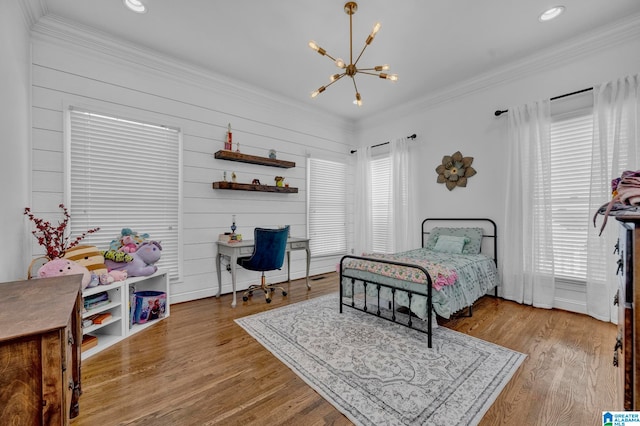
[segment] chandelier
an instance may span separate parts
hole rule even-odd
[[[368,45],[370,45],[381,26],[380,22],[375,24],[370,34],[367,38],[364,46],[354,62],[353,57],[352,17],[357,10],[358,6],[356,2],[351,1],[344,4],[344,10],[349,16],[350,52],[350,59],[348,65],[340,58],[334,58],[312,40],[308,45],[322,56],[326,56],[332,60],[338,68],[345,71],[330,76],[330,83],[325,86],[322,86],[311,94],[312,99],[323,92],[330,86],[345,76],[350,76],[354,84],[355,94],[355,98],[354,103],[361,107],[362,99],[357,87],[355,77],[358,73],[371,75],[392,81],[397,81],[398,78],[396,74],[388,74],[381,71],[388,71],[389,65],[382,65],[371,68],[357,68],[357,64]]]

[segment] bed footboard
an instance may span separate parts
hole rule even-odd
[[[432,294],[432,281],[431,277],[426,269],[418,265],[387,260],[348,255],[343,257],[340,262],[340,314],[344,306],[377,316],[401,325],[426,333],[428,341],[428,348],[432,348],[432,323],[433,319]],[[420,271],[425,275],[426,293],[404,288],[403,289],[371,279],[366,279],[350,275],[344,266],[346,260],[358,260],[400,266]],[[427,328],[414,326],[411,302],[415,296],[421,296],[427,298]],[[408,312],[408,318],[405,323],[396,313],[396,292],[406,293],[409,301]],[[389,289],[391,293],[390,310],[389,315],[383,315],[381,308],[381,288]],[[359,304],[356,304],[356,282],[361,283],[363,287],[362,298]],[[345,300],[345,290],[349,290],[350,300]],[[375,296],[369,295],[367,289],[374,289]],[[370,305],[376,305],[376,310],[370,310]],[[347,283],[351,288],[345,288],[345,279]],[[372,297],[376,299],[368,301]]]

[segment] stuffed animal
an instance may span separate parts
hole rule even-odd
[[[123,270],[111,270],[113,271],[109,271],[109,275],[116,281],[123,281],[127,279],[128,275],[127,271]]]
[[[82,283],[82,290],[86,289],[89,285],[91,281],[91,274],[87,268],[80,264],[71,260],[62,258],[63,259],[55,259],[48,262],[41,267],[38,271],[38,276],[41,278],[53,277],[57,276],[83,274]]]
[[[107,259],[105,262],[109,270],[113,272],[117,270],[126,271],[129,277],[140,276],[146,276],[151,275],[157,271],[157,266],[154,264],[160,259],[162,248],[159,241],[146,241],[138,246],[138,248],[135,252],[130,254],[134,259],[130,262],[115,262]]]
[[[138,246],[149,238],[149,233],[144,233],[140,234],[134,231],[129,228],[122,228],[120,236],[116,239],[112,240],[110,244],[110,250],[123,251],[121,252],[130,253],[136,251]]]
[[[107,268],[104,262],[104,257],[100,250],[96,246],[84,245],[79,245],[67,250],[64,256],[64,258],[75,261],[86,267],[91,273],[95,273],[97,276],[108,272]]]
[[[114,279],[108,276],[108,271],[103,254],[96,246],[84,245],[81,245],[68,249],[63,257],[67,259],[72,260],[86,267],[90,273],[95,275],[98,279],[100,284],[105,285],[114,281]]]
[[[121,231],[121,238],[129,236],[132,237],[134,242],[138,244],[139,244],[143,242],[149,238],[149,234],[148,233],[138,234],[138,232],[133,231],[129,228],[123,228]]]
[[[122,237],[121,241],[122,245],[118,250],[122,252],[128,253],[132,253],[136,251],[138,247],[133,236],[131,235],[127,235]]]
[[[105,259],[105,260],[109,260],[120,263],[123,262],[130,262],[134,259],[132,256],[126,253],[119,251],[115,249],[112,249],[101,252]]]

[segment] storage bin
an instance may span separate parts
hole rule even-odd
[[[142,324],[152,320],[164,317],[166,309],[166,293],[158,291],[139,291],[135,293],[135,323]]]

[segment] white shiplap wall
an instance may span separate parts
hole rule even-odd
[[[37,216],[57,219],[57,205],[65,200],[64,110],[71,105],[128,118],[178,127],[183,133],[182,224],[182,280],[171,285],[173,303],[214,295],[217,288],[215,261],[217,235],[229,230],[232,214],[236,215],[238,230],[246,238],[252,238],[253,227],[291,224],[291,235],[306,236],[306,156],[348,159],[353,139],[351,125],[339,118],[307,111],[302,107],[254,89],[209,75],[200,70],[175,62],[101,34],[90,33],[54,18],[44,18],[33,28],[33,95],[32,206]],[[213,153],[223,147],[227,124],[231,122],[234,141],[239,141],[241,152],[267,157],[269,149],[276,149],[278,158],[296,162],[296,168],[283,169],[213,159]],[[249,182],[255,178],[272,185],[274,176],[283,175],[291,186],[299,188],[298,194],[257,193],[240,191],[212,190],[212,181],[222,180],[223,171],[235,171],[240,182]],[[292,252],[291,278],[303,277],[305,273],[304,252]],[[312,259],[311,275],[335,269],[336,258]],[[255,272],[239,271],[238,279],[239,289],[258,279]],[[113,164],[114,184],[136,170],[122,170]],[[230,274],[223,270],[223,292],[231,291]],[[276,281],[286,279],[286,270],[270,273],[269,277]],[[32,253],[37,254],[40,248],[34,241]]]

